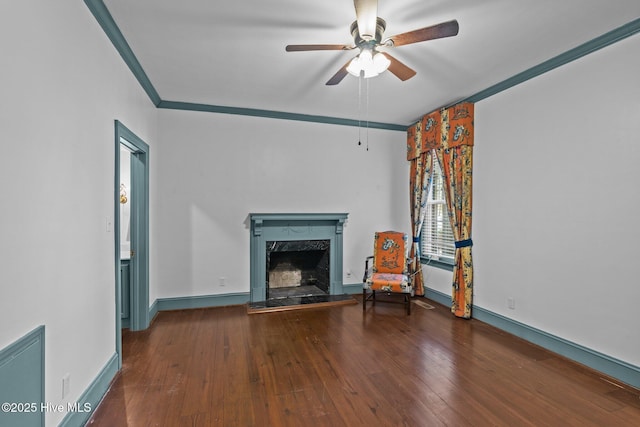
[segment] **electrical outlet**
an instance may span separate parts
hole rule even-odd
[[[515,309],[515,299],[513,297],[509,297],[508,299],[507,297],[507,305],[509,309]]]
[[[224,287],[226,283],[226,278],[224,277],[220,277],[219,280],[219,286]]]
[[[68,373],[63,376],[62,383],[62,397],[63,399],[69,394],[70,390],[70,374]]]
[[[352,278],[352,272],[351,270],[347,270],[346,275],[347,278]]]

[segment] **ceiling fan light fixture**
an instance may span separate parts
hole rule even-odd
[[[363,49],[359,55],[352,59],[346,69],[347,72],[352,75],[358,77],[363,73],[363,78],[369,78],[374,77],[387,70],[390,64],[390,60],[382,53],[375,53],[370,49]]]
[[[371,49],[363,49],[359,55],[352,59],[346,69],[348,73],[359,78],[362,72],[364,74],[364,78],[369,78],[374,77],[387,70],[390,65],[390,60],[383,54],[378,52],[374,53]]]
[[[387,70],[391,63],[387,56],[382,53],[378,52],[373,57],[373,66],[376,72],[379,74]]]
[[[359,55],[355,57],[354,57],[349,64],[346,69],[346,71],[350,74],[359,78],[361,69]]]
[[[364,72],[364,76],[362,77],[367,78],[376,77],[379,73],[375,71],[376,70],[372,68],[368,68],[363,70]]]
[[[373,71],[373,58],[372,51],[369,49],[363,49],[360,54],[359,56],[360,60],[360,65],[361,69],[365,71],[365,74],[368,71]]]

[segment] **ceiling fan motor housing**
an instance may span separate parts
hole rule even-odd
[[[352,35],[354,39],[354,42],[357,47],[362,47],[367,44],[374,47],[381,44],[382,37],[384,32],[386,28],[386,21],[378,17],[376,20],[376,31],[375,38],[371,40],[366,40],[361,37],[359,33],[357,20],[351,24],[350,30]]]

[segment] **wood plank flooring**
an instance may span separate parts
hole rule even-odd
[[[246,305],[159,313],[147,331],[137,332],[123,331],[123,367],[87,425],[100,426],[463,426],[640,426],[640,391],[475,320],[455,319],[444,306],[419,298],[431,305],[415,304],[409,317],[397,304],[378,304],[363,314],[361,304],[285,312],[247,315]]]

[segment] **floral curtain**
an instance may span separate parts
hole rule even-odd
[[[407,137],[407,157],[410,162],[410,194],[412,230],[412,242],[410,252],[412,281],[415,295],[424,296],[424,285],[420,257],[419,238],[424,220],[429,189],[431,185],[433,166],[432,148],[436,146],[440,138],[440,112],[435,112],[425,117],[409,129]]]
[[[463,103],[429,114],[408,130],[408,135],[420,133],[422,137],[421,144],[421,152],[435,152],[443,172],[449,217],[455,240],[455,249],[452,288],[452,311],[457,317],[471,318],[473,283],[473,268],[471,248],[472,200],[472,180],[474,125],[474,106],[470,103]],[[440,137],[434,142],[427,143],[425,135],[425,121],[430,119],[439,129],[433,132]],[[413,159],[409,159],[412,163],[412,177],[414,173]],[[416,237],[414,220],[414,242]],[[431,163],[429,163],[429,175],[431,172]],[[422,276],[419,283],[422,287]],[[416,207],[414,201],[412,208]]]

